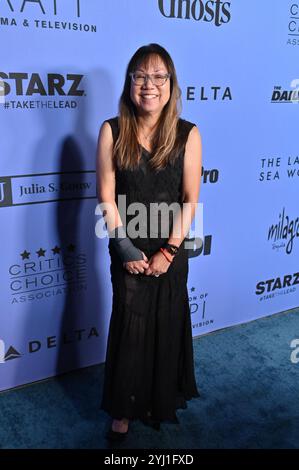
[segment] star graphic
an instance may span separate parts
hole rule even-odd
[[[191,289],[191,292],[195,291],[195,288],[193,286]]]
[[[25,249],[24,252],[20,254],[22,256],[22,260],[27,259],[29,259],[30,255],[30,252],[27,252]]]
[[[61,250],[57,245],[52,249],[53,254],[59,254]]]
[[[46,250],[44,250],[41,248],[37,251],[36,252],[38,255],[38,257],[45,256],[45,254]]]
[[[72,251],[71,252],[75,251],[75,246],[73,244],[69,244],[68,247],[68,251]]]

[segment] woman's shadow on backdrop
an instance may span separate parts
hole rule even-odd
[[[67,261],[64,269],[55,270],[63,274],[65,278],[53,284],[66,284],[58,288],[65,290],[63,294],[55,297],[45,297],[23,307],[24,319],[22,330],[22,335],[25,340],[39,340],[43,344],[41,350],[32,355],[32,367],[36,368],[30,381],[39,380],[98,363],[105,357],[106,342],[108,326],[107,321],[107,302],[111,301],[108,286],[110,279],[107,239],[100,240],[95,237],[95,210],[97,203],[95,191],[92,199],[70,197],[66,200],[66,192],[57,190],[55,197],[56,202],[24,206],[24,235],[21,242],[28,249],[34,251],[36,240],[44,244],[48,243],[47,254],[51,252],[51,258],[59,257]],[[111,115],[113,96],[111,85],[111,78],[106,71],[97,69],[88,73],[88,80],[81,84],[87,96],[75,99],[79,105],[73,110],[62,110],[53,114],[53,110],[44,110],[39,115],[39,124],[43,133],[36,141],[31,163],[31,174],[58,173],[54,178],[58,186],[67,180],[72,172],[78,182],[95,180],[96,158],[96,139],[89,131],[87,126],[92,120],[93,102],[99,103],[97,108],[98,130],[102,121]],[[85,379],[80,381],[79,374],[70,374],[66,381],[63,377],[57,379],[69,403],[76,412],[87,419],[95,421],[99,419],[95,412],[99,409],[102,385],[102,377],[98,369],[90,368],[81,376]],[[21,365],[16,368],[16,380],[24,376],[24,369]],[[55,347],[47,347],[47,337],[55,337]],[[50,365],[43,370],[39,362],[42,353],[42,361],[49,361]],[[54,226],[49,237],[44,228]],[[58,250],[56,254],[50,250],[54,247]],[[35,325],[41,324],[40,333]],[[32,231],[37,236],[32,240]],[[57,405],[57,417],[59,414],[59,405]],[[56,363],[52,362],[55,353]],[[56,289],[49,286],[51,292]],[[47,166],[47,158],[51,162]]]
[[[71,277],[79,275],[79,281],[75,280],[70,282],[70,286],[74,285],[79,287],[79,294],[71,289],[66,292],[60,327],[61,339],[57,356],[57,363],[56,372],[58,376],[68,370],[75,370],[87,364],[82,360],[83,355],[90,357],[90,364],[94,364],[94,356],[103,357],[107,333],[107,312],[103,308],[107,294],[107,284],[109,280],[107,268],[102,261],[107,257],[107,240],[97,241],[100,245],[96,247],[94,210],[98,199],[92,199],[92,206],[83,199],[58,201],[56,216],[59,241],[64,259],[76,260],[78,269],[73,265],[71,272]],[[65,176],[69,171],[83,172],[87,169],[95,171],[96,153],[96,141],[91,139],[86,128],[87,118],[87,108],[83,99],[78,113],[73,134],[65,137],[61,147],[60,160],[60,184],[65,180]],[[72,379],[59,381],[60,385],[71,400],[77,412],[90,420],[99,420],[95,412],[99,409],[102,381],[102,377],[99,371],[89,369],[80,382],[75,377],[75,388]],[[99,72],[93,75],[93,83],[97,83],[97,89],[105,91],[105,97],[99,97],[99,103],[106,103],[107,111],[101,107],[101,115],[108,117],[111,103],[107,98],[111,82],[105,73]],[[82,181],[87,180],[79,176],[84,173],[78,173],[78,179]],[[96,178],[94,172],[86,179],[90,182],[90,176]],[[63,193],[59,198],[63,199]],[[80,293],[82,287],[82,296]]]

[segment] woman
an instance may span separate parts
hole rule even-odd
[[[201,137],[195,124],[179,118],[180,91],[173,62],[167,51],[156,43],[138,48],[128,64],[123,91],[120,99],[119,116],[104,121],[99,134],[97,156],[97,180],[99,201],[105,204],[105,219],[109,236],[110,269],[113,292],[113,304],[108,337],[103,397],[101,407],[113,418],[112,425],[106,437],[112,439],[122,439],[127,433],[130,420],[138,419],[158,429],[161,421],[178,422],[175,409],[186,407],[186,400],[199,396],[194,376],[191,324],[187,287],[188,265],[188,251],[184,243],[194,216],[199,194],[201,171]],[[153,219],[150,211],[152,203],[176,204],[179,208],[174,215],[171,211],[157,221]],[[137,226],[134,222],[137,202],[146,210],[140,210]],[[121,213],[120,196],[126,199]],[[169,231],[161,228],[159,222],[165,225],[166,220]]]

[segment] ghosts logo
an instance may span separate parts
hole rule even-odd
[[[214,22],[215,26],[220,26],[229,22],[231,18],[231,14],[229,10],[232,2],[224,2],[220,0],[210,0],[206,1],[200,0],[158,0],[159,9],[162,15],[167,18],[192,19],[197,21]]]

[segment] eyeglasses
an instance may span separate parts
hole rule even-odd
[[[149,78],[154,86],[161,86],[165,84],[168,79],[169,77],[170,79],[171,74],[167,73],[168,74],[146,74],[139,72],[131,72],[130,75],[135,85],[143,85]]]

